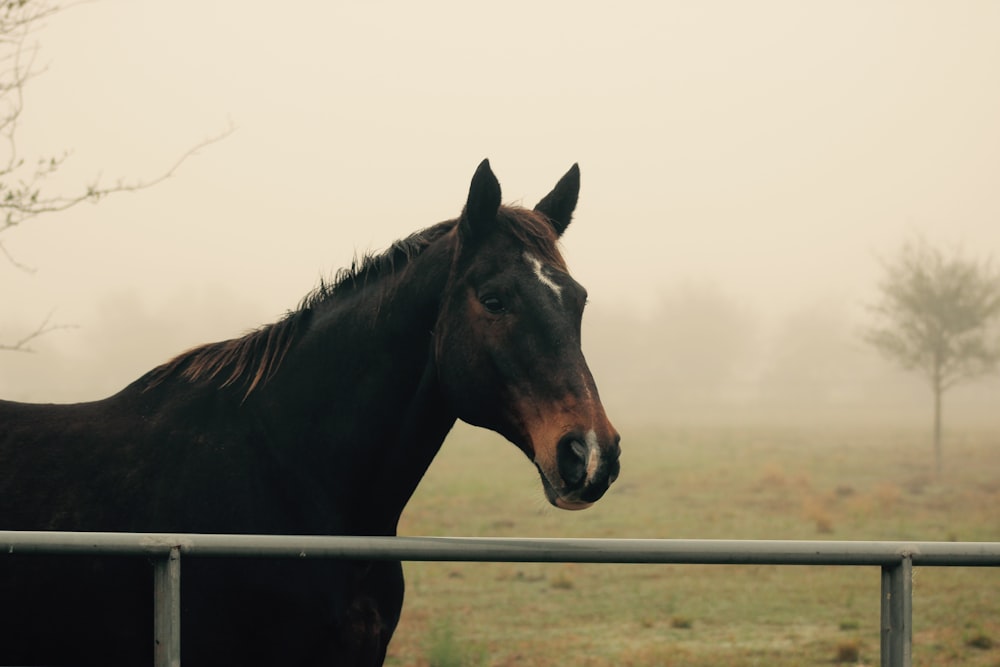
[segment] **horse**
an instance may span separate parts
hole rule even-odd
[[[570,275],[557,243],[577,207],[580,172],[575,164],[533,209],[502,205],[500,184],[486,159],[475,170],[461,215],[411,234],[379,254],[368,254],[320,285],[282,319],[237,338],[196,347],[155,368],[107,399],[73,404],[34,404],[0,401],[0,530],[395,536],[400,515],[456,419],[495,431],[518,447],[537,468],[545,496],[554,507],[579,511],[600,499],[619,474],[620,438],[608,418],[581,350],[581,320],[588,293]],[[182,658],[186,665],[382,665],[402,608],[404,581],[400,562],[291,561],[258,559],[194,559],[185,562],[181,586]],[[144,665],[153,662],[151,565],[136,558],[0,554],[0,664]]]

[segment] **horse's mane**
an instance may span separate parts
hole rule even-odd
[[[332,282],[323,281],[300,302],[299,306],[275,323],[265,325],[239,338],[197,346],[153,369],[144,378],[146,391],[153,388],[168,378],[179,377],[193,383],[220,380],[220,388],[244,383],[246,387],[244,398],[274,375],[288,351],[306,328],[316,307],[346,292],[353,292],[375,282],[382,277],[394,274],[396,270],[454,228],[460,220],[452,219],[421,230],[395,242],[381,254],[365,254],[361,259],[355,258],[350,267],[338,270]],[[501,207],[497,217],[498,222],[523,245],[541,255],[544,260],[564,269],[565,264],[557,248],[555,231],[543,215],[526,209],[511,207]]]

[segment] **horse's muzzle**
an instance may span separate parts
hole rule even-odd
[[[618,476],[620,469],[620,436],[616,433],[602,445],[594,430],[585,433],[570,433],[563,436],[557,445],[556,459],[559,481],[553,480],[540,469],[544,489],[548,500],[557,507],[573,510],[584,509],[600,499]]]

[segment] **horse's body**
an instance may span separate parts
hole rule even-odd
[[[618,437],[606,417],[580,350],[579,327],[586,292],[569,277],[555,243],[575,209],[580,179],[575,166],[533,211],[500,206],[500,187],[485,161],[474,176],[462,217],[421,231],[340,276],[333,286],[322,286],[286,318],[239,339],[198,347],[153,370],[106,400],[69,405],[37,405],[0,401],[0,530],[34,530],[393,535],[402,511],[456,418],[498,431],[521,448],[538,467],[547,497],[556,506],[579,510],[598,499],[618,474]],[[402,607],[403,581],[400,563],[188,559],[182,577],[182,654],[186,665],[380,665]],[[0,554],[0,664],[147,665],[153,656],[150,565],[119,558],[52,558]]]

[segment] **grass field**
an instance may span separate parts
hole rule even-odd
[[[935,477],[926,433],[901,429],[832,429],[629,427],[619,424],[623,435],[622,476],[603,500],[584,512],[564,512],[547,506],[534,469],[513,446],[492,434],[462,426],[451,436],[404,514],[400,535],[686,538],[934,540],[1000,541],[1000,429],[950,434],[945,443],[945,474]],[[813,567],[455,563],[406,563],[407,594],[401,623],[390,647],[389,665],[443,667],[455,665],[708,666],[879,664],[879,568],[869,567]],[[916,568],[914,588],[914,665],[1000,667],[1000,569]]]

